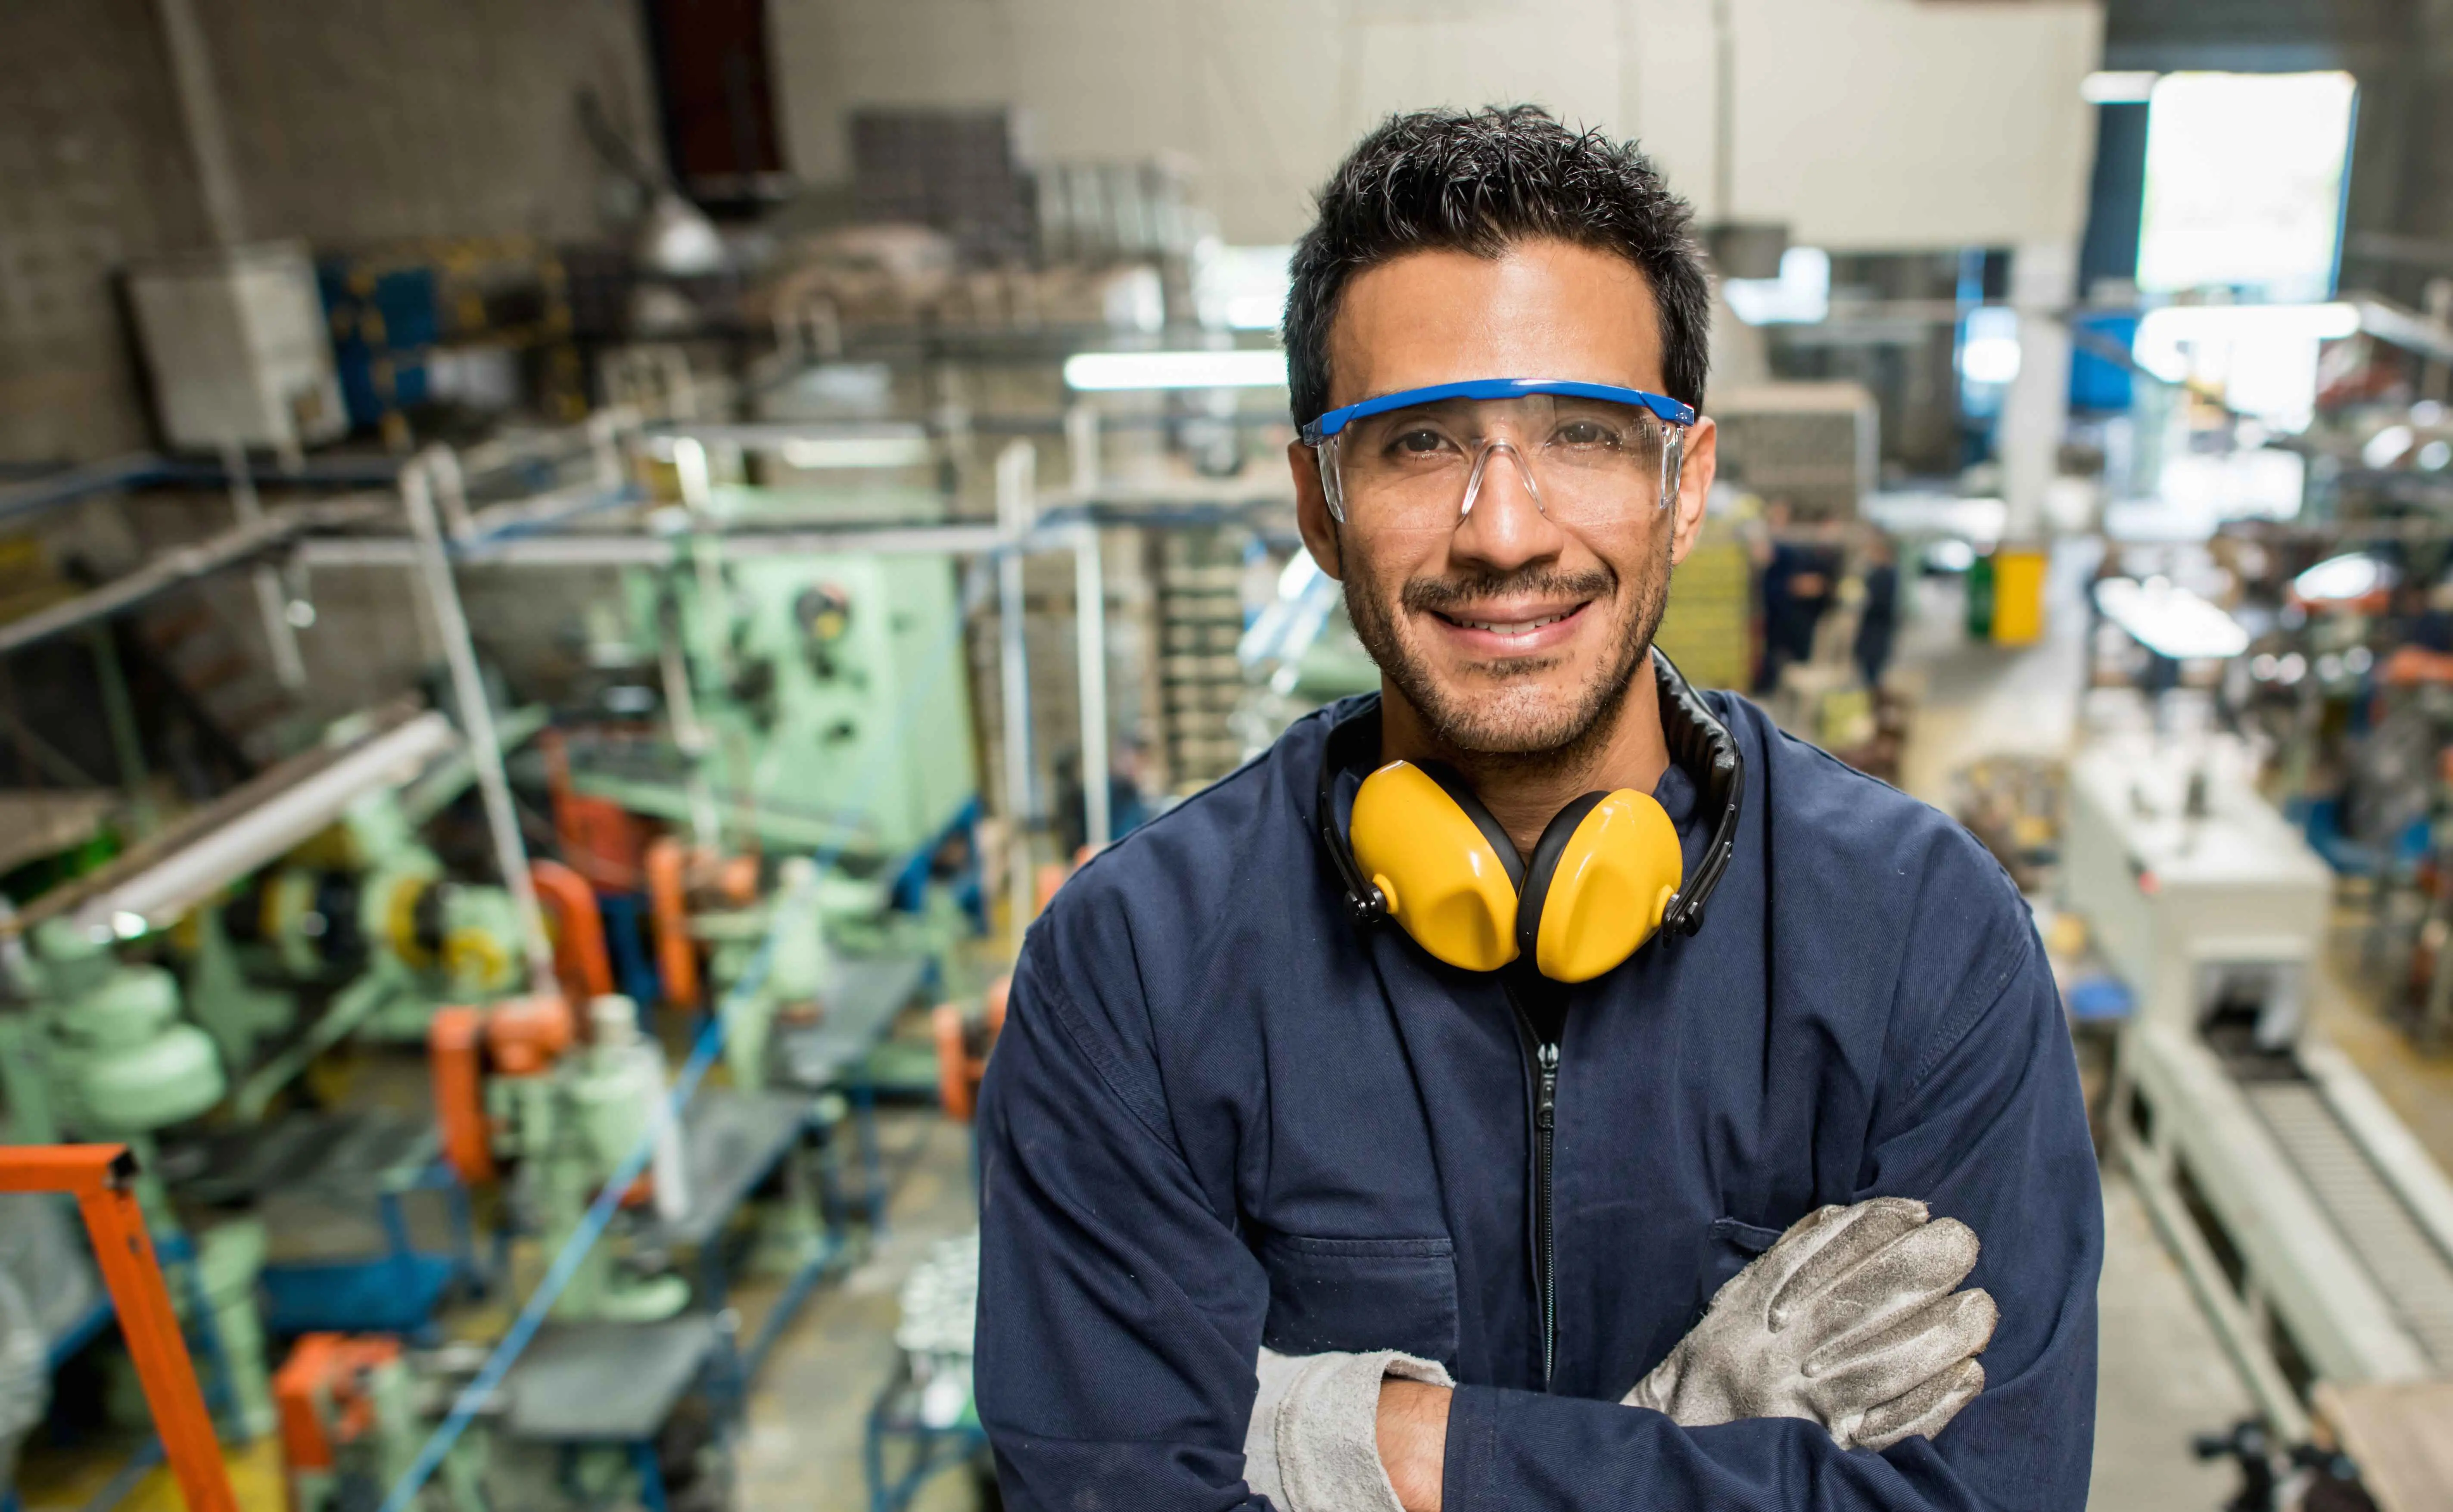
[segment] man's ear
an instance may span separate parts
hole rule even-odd
[[[1318,452],[1298,439],[1288,444],[1287,454],[1296,497],[1298,528],[1315,563],[1330,579],[1343,581],[1342,557],[1336,521],[1329,511],[1319,469]]]
[[[1700,416],[1688,429],[1673,507],[1672,563],[1683,563],[1695,543],[1705,516],[1705,504],[1717,468],[1717,427],[1712,419]]]

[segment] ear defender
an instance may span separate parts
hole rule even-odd
[[[1385,765],[1366,778],[1355,797],[1347,836],[1354,859],[1393,919],[1434,958],[1466,970],[1494,971],[1529,952],[1543,976],[1564,983],[1590,981],[1627,959],[1657,932],[1683,882],[1684,859],[1676,828],[1655,799],[1630,789],[1585,794],[1552,818],[1527,864],[1520,863],[1512,842],[1456,773],[1439,765],[1400,762]]]

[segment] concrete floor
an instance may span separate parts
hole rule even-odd
[[[899,1174],[884,1240],[841,1283],[816,1295],[773,1351],[749,1400],[748,1428],[737,1459],[741,1512],[868,1512],[870,1504],[862,1460],[868,1410],[896,1368],[897,1297],[907,1277],[936,1243],[976,1227],[968,1129],[927,1109],[887,1109],[880,1114],[881,1141]],[[917,1512],[962,1512],[978,1504],[967,1477],[956,1471],[936,1477],[912,1504]],[[743,1310],[750,1316],[765,1299],[752,1292]]]
[[[2237,1486],[2234,1471],[2195,1461],[2188,1446],[2194,1433],[2222,1430],[2249,1414],[2248,1400],[2127,1182],[2109,1170],[2104,1177],[2105,1255],[2100,1290],[2100,1368],[2091,1507],[2098,1512],[2193,1511],[2219,1507]],[[1915,585],[1917,616],[1904,630],[1892,682],[1910,696],[1916,712],[1903,761],[1903,786],[1929,803],[1949,807],[1952,773],[1982,755],[2064,755],[2073,746],[2084,670],[2083,586],[2093,564],[2091,549],[2083,544],[2059,555],[2048,587],[2053,607],[2047,637],[2035,647],[2012,649],[1969,644],[1960,627],[1961,598],[1956,584],[1929,581]]]

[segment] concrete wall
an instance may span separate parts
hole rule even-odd
[[[1049,158],[1119,158],[1171,151],[1194,165],[1229,242],[1288,240],[1306,222],[1308,192],[1359,133],[1392,109],[1532,99],[1569,119],[1639,137],[1685,193],[1713,211],[1715,76],[1711,9],[1701,0],[1351,0],[1341,6],[1281,0],[770,0],[775,69],[794,169],[819,183],[847,175],[845,119],[861,105],[1011,103],[1027,110],[1034,150]],[[1788,221],[1802,240],[1843,249],[1998,246],[2075,238],[2082,223],[2093,129],[2076,88],[2098,59],[2103,10],[2092,0],[2002,5],[1926,0],[1733,0],[1737,50],[1735,211]]]
[[[95,456],[145,443],[144,414],[110,281],[111,270],[133,255],[192,243],[204,233],[202,215],[181,150],[181,129],[150,0],[10,0],[0,22],[0,461]]]
[[[197,0],[220,82],[251,235],[303,236],[322,246],[420,236],[530,234],[556,239],[592,235],[601,229],[604,175],[579,124],[575,102],[582,90],[592,90],[635,142],[654,156],[658,137],[634,0]]]
[[[579,127],[574,99],[592,88],[614,118],[652,149],[655,118],[634,0],[198,0],[197,9],[227,119],[248,235],[305,238],[324,246],[432,235],[587,236],[599,229],[606,179]],[[149,444],[148,422],[111,279],[130,259],[199,246],[207,231],[153,4],[147,0],[8,0],[0,15],[0,462],[87,458]]]

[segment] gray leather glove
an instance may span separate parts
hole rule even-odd
[[[1953,1293],[1979,1259],[1980,1242],[1966,1225],[1949,1218],[1931,1221],[1924,1203],[1879,1197],[1851,1206],[1825,1206],[1803,1219],[1714,1295],[1705,1317],[1622,1402],[1664,1412],[1685,1427],[1706,1426],[1747,1418],[1784,1416],[1819,1421],[1842,1448],[1884,1449],[1910,1436],[1934,1436],[1984,1387],[1984,1370],[1975,1358],[1988,1343],[1999,1317],[1994,1302],[1982,1288]]]
[[[1379,1456],[1376,1426],[1382,1381],[1390,1375],[1443,1386],[1455,1384],[1443,1365],[1392,1351],[1286,1356],[1263,1348],[1257,1361],[1259,1390],[1246,1438],[1246,1482],[1284,1512],[1403,1512]]]

